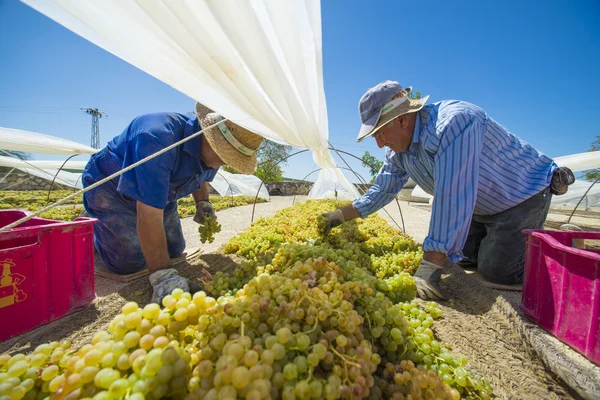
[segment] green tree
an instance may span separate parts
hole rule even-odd
[[[411,99],[421,99],[421,93],[420,91],[414,92],[411,91],[408,97]]]
[[[369,168],[369,172],[371,176],[371,183],[373,183],[381,167],[383,166],[384,162],[371,155],[368,151],[366,151],[361,158],[363,166]]]
[[[589,170],[584,172],[585,179],[589,181],[593,181],[600,177],[600,169],[592,169],[594,170]],[[588,151],[592,152],[593,151],[599,151],[600,149],[600,136],[596,136],[596,141],[592,142],[591,147]]]
[[[255,175],[264,182],[275,182],[283,180],[283,173],[282,166],[287,165],[287,161],[277,163],[291,153],[292,146],[279,144],[269,140],[264,140],[257,150],[258,167]],[[231,168],[225,165],[224,170],[231,173],[238,173]]]

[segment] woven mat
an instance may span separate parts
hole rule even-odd
[[[443,275],[441,284],[444,291],[454,302],[439,303],[444,315],[434,323],[434,331],[440,340],[451,345],[454,354],[464,354],[469,360],[468,366],[473,372],[489,381],[498,399],[545,399],[600,398],[600,369],[559,341],[527,321],[519,311],[520,293],[494,290],[484,286],[474,277],[467,274],[458,266],[450,265],[447,274]],[[139,279],[123,286],[116,292],[97,299],[93,305],[45,326],[11,339],[0,344],[0,352],[28,352],[41,343],[68,338],[77,347],[90,341],[96,330],[105,329],[126,302],[134,301],[143,306],[150,301],[152,291],[148,279]],[[235,257],[210,253],[201,255],[191,263],[183,262],[176,268],[191,281],[192,291],[200,288],[217,271],[232,272],[241,260]],[[571,390],[565,381],[578,390]]]
[[[521,292],[501,291],[487,287],[473,274],[468,274],[456,265],[448,265],[442,278],[441,287],[451,301],[439,303],[444,316],[434,323],[435,334],[444,342],[451,343],[453,352],[466,355],[470,368],[489,380],[497,397],[508,399],[564,399],[577,398],[600,399],[600,368],[572,349],[528,320],[520,310]]]
[[[522,292],[522,284],[508,285],[496,284],[489,281],[482,277],[477,270],[471,269],[464,269],[465,273],[472,276],[478,280],[481,284],[487,287],[500,290],[511,291]]]
[[[118,274],[113,272],[108,269],[97,252],[95,252],[94,263],[95,275],[111,280],[119,282],[130,282],[139,278],[149,275],[149,271],[146,267],[140,271],[130,274]],[[184,262],[189,262],[198,256],[201,252],[200,248],[190,248],[185,250],[181,257],[171,259],[172,266],[175,266]]]

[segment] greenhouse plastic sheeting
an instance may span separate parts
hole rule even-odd
[[[594,182],[584,181],[576,181],[574,184],[570,185],[567,193],[560,196],[553,196],[551,202],[552,206],[561,205],[565,205],[575,207],[580,200],[582,201],[577,209],[588,209],[592,207],[600,207],[600,183],[595,184],[585,196],[582,200],[582,197]]]
[[[328,134],[327,113],[323,83],[322,63],[321,12],[319,0],[299,0],[295,1],[263,0],[244,1],[232,0],[209,1],[121,0],[84,0],[72,1],[50,0],[21,0],[25,3],[81,36],[223,115],[235,123],[274,141],[312,150],[315,162],[322,170],[310,197],[329,195],[331,190],[322,191],[319,187],[335,185],[351,197],[357,196],[358,192],[343,175],[333,170],[336,165],[328,149]]]
[[[600,150],[595,152],[589,152],[581,153],[565,156],[553,158],[557,165],[561,166],[565,166],[569,168],[574,172],[578,172],[598,168],[600,168]]]
[[[47,154],[95,154],[98,150],[93,148],[76,142],[48,135],[16,129],[0,127],[0,149]]]
[[[352,200],[360,196],[357,189],[353,186],[352,187],[353,191],[349,191],[342,182],[345,178],[342,172],[339,168],[326,168],[328,169],[321,169],[319,179],[314,184],[309,193],[309,198],[319,199],[320,198],[330,198],[342,200]]]
[[[433,198],[433,196],[425,192],[420,186],[416,185],[415,186],[411,193],[410,200],[411,201],[418,202],[422,202],[432,204]]]
[[[27,168],[17,167],[17,169],[30,175],[42,178],[47,180],[51,182],[54,178],[57,173],[58,172],[55,183],[65,186],[77,189],[83,189],[81,181],[81,173],[73,173],[65,171],[59,171],[55,169],[47,169]],[[1,179],[5,176],[3,174],[0,178]],[[8,187],[3,190],[9,189]],[[22,180],[25,181],[26,179]]]
[[[82,171],[87,163],[87,161],[78,161],[70,160],[66,162],[59,160],[25,160],[25,161],[12,157],[4,156],[0,156],[0,167],[21,168],[27,168],[50,169],[60,169],[58,168],[73,170],[80,170]]]
[[[262,182],[259,178],[253,175],[232,174],[220,169],[213,181],[208,183],[222,196],[241,195],[254,197],[258,194],[259,197],[269,200],[270,198],[267,187]]]

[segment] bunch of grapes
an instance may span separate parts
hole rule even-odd
[[[421,366],[416,366],[413,362],[404,360],[398,364],[387,363],[381,372],[381,377],[377,377],[377,394],[388,399],[404,399],[408,396],[415,400],[422,399],[450,399],[455,400],[461,397],[459,392],[442,381],[438,375],[433,371],[427,370]]]
[[[214,234],[220,232],[222,227],[217,221],[216,217],[206,216],[202,224],[200,224],[198,230],[200,234],[200,238],[202,243],[206,243],[207,241],[211,244],[214,240]]]
[[[98,331],[90,342],[78,349],[72,349],[68,342],[39,345],[32,354],[3,355],[0,359],[0,397],[6,396],[11,399],[42,399],[51,397],[69,399],[89,398],[100,399],[160,399],[166,396],[183,397],[187,391],[186,385],[190,375],[190,354],[185,352],[178,341],[177,327],[172,324],[181,321],[181,313],[171,314],[168,309],[163,310],[156,304],[150,304],[142,309],[132,302],[124,306],[121,313],[111,323],[108,331]]]
[[[415,273],[422,258],[422,252],[418,252],[404,251],[406,252],[398,253],[391,252],[380,256],[371,255],[371,267],[372,271],[377,278],[383,279],[397,274],[402,272],[406,272],[412,275]]]
[[[223,272],[219,271],[214,275],[213,279],[206,283],[205,288],[207,291],[217,296],[223,296],[231,294],[231,288],[232,284],[230,275]]]
[[[488,399],[492,394],[492,390],[488,382],[476,378],[471,372],[466,369],[467,359],[463,356],[456,356],[450,353],[449,346],[443,345],[436,340],[432,328],[435,319],[443,315],[435,302],[429,302],[423,308],[414,301],[399,304],[408,320],[409,325],[408,332],[410,340],[408,345],[409,351],[409,359],[416,363],[421,365],[427,370],[431,370],[440,376],[443,382],[455,388],[462,397]]]

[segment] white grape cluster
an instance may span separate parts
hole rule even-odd
[[[214,234],[220,232],[222,227],[217,221],[215,217],[208,216],[204,218],[203,223],[199,225],[198,230],[200,237],[201,242],[204,243],[208,242],[211,243],[214,241]]]

